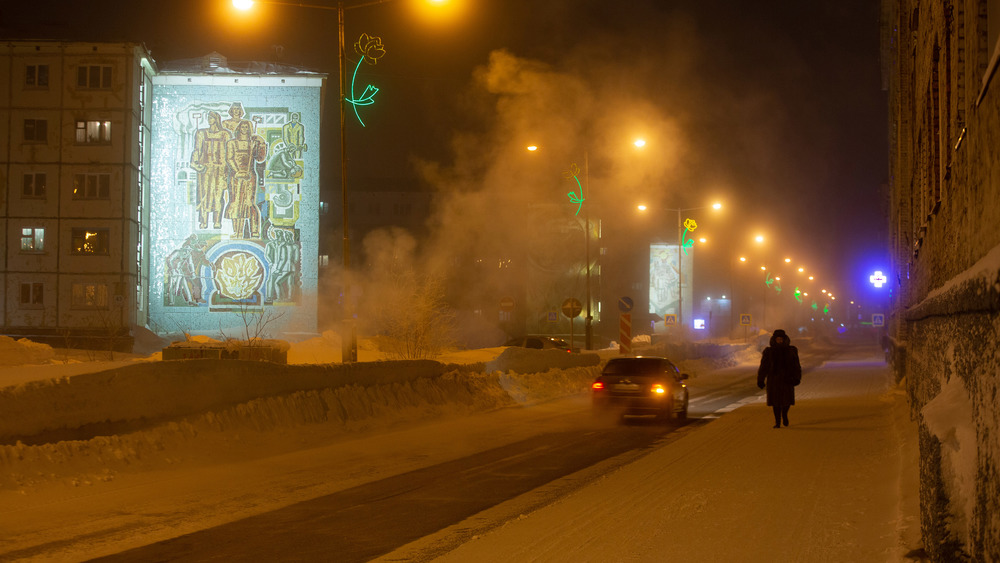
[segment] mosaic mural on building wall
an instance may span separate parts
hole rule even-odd
[[[154,89],[154,153],[151,222],[151,318],[166,329],[207,330],[234,323],[224,317],[225,313],[280,311],[282,330],[314,331],[318,208],[319,88],[279,88],[184,86],[159,86]]]

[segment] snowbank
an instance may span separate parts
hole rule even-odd
[[[593,354],[567,354],[559,351],[506,348],[471,356],[483,360],[465,365],[427,360],[291,365],[235,360],[192,360],[133,362],[96,372],[29,380],[0,388],[0,488],[23,487],[65,477],[88,482],[112,479],[117,472],[154,469],[175,463],[190,452],[217,442],[252,439],[274,431],[292,431],[305,425],[324,425],[335,432],[452,415],[463,415],[519,405],[535,403],[586,392],[599,369],[600,358]],[[461,360],[457,352],[450,359]]]
[[[453,415],[465,415],[585,393],[598,371],[596,365],[529,374],[450,371],[434,374],[442,365],[435,362],[383,362],[338,378],[322,368],[299,372],[273,369],[262,373],[223,371],[210,375],[187,364],[211,362],[203,361],[165,362],[161,364],[186,364],[182,369],[158,370],[146,375],[115,370],[79,380],[2,390],[2,421],[8,437],[14,427],[24,434],[29,428],[50,427],[52,418],[60,419],[63,429],[34,434],[32,442],[16,441],[0,445],[0,488],[22,489],[57,479],[87,482],[113,479],[118,472],[156,469],[172,465],[199,449],[228,447],[233,441],[252,442],[269,433],[293,431],[305,425],[324,425],[336,433]],[[250,389],[272,388],[271,394],[205,410],[194,408],[196,401],[209,402],[242,394],[240,380]],[[83,439],[68,439],[74,432],[91,434]],[[160,416],[142,416],[144,410],[159,410]],[[30,404],[10,412],[6,408],[23,402]],[[107,422],[107,417],[113,410],[116,422]],[[251,362],[213,362],[232,365]]]
[[[0,335],[0,366],[15,366],[47,363],[55,357],[54,350],[48,345],[33,342],[27,339],[15,340],[9,337]]]

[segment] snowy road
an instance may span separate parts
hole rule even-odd
[[[334,547],[337,562],[367,561],[514,499],[518,510],[538,508],[606,473],[635,460],[698,428],[729,408],[758,400],[751,368],[723,370],[690,382],[692,400],[688,424],[664,425],[640,419],[623,426],[609,420],[593,420],[585,397],[546,407],[558,409],[546,416],[527,415],[534,420],[532,435],[509,444],[368,483],[164,541],[106,556],[102,561],[207,560],[278,560],[292,555],[299,560],[326,560]]]
[[[123,471],[107,482],[57,484],[4,495],[0,504],[0,552],[5,559],[31,561],[80,561],[107,556],[112,560],[203,560],[218,556],[226,560],[262,530],[274,530],[287,537],[282,559],[297,555],[310,560],[365,560],[382,555],[388,561],[431,559],[591,488],[616,475],[622,476],[654,457],[669,456],[684,443],[688,449],[712,435],[741,436],[739,464],[744,464],[757,439],[769,437],[769,415],[754,384],[755,365],[746,365],[702,374],[690,380],[692,422],[675,428],[640,423],[623,427],[590,416],[587,394],[471,415],[450,415],[430,422],[374,424],[347,434],[329,434],[324,425],[299,426],[293,430],[222,436],[225,442],[204,441],[206,451],[190,451],[176,466],[132,474]],[[879,396],[888,390],[884,365],[818,367],[824,357],[804,357],[808,372],[801,389],[803,415],[862,400],[873,415],[885,406]],[[701,448],[697,456],[702,470],[733,465],[722,450]],[[649,505],[651,494],[668,504],[701,493],[664,494],[661,483],[632,501]],[[787,431],[790,438],[824,429],[834,417],[806,422]],[[892,477],[892,465],[876,464],[870,482],[883,483]],[[738,431],[732,425],[758,416],[763,423]],[[713,499],[739,498],[742,493],[714,490]],[[674,481],[688,488],[701,476],[695,473]],[[802,461],[820,458],[816,451],[807,450]],[[223,451],[241,455],[226,463]],[[309,544],[321,544],[321,552],[306,551]],[[884,428],[884,415],[865,420],[877,421]],[[240,448],[253,448],[249,459]],[[629,486],[645,488],[641,480]],[[362,518],[389,518],[380,522]]]

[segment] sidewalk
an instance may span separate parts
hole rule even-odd
[[[797,390],[797,404],[790,411],[790,428],[774,429],[770,409],[760,401],[740,407],[677,440],[539,510],[503,523],[441,557],[439,561],[534,561],[716,561],[869,562],[906,561],[907,552],[920,548],[917,484],[916,426],[910,420],[904,394],[892,386],[888,369],[880,360],[832,362],[806,374]],[[381,559],[396,562],[422,551],[418,541]],[[460,534],[461,523],[442,533]]]

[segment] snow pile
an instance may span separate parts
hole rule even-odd
[[[9,337],[0,335],[0,366],[14,366],[43,364],[52,360],[55,356],[54,350],[48,345],[33,342],[27,339],[15,340]]]
[[[0,389],[0,488],[27,488],[55,479],[85,483],[113,479],[118,472],[151,470],[182,463],[198,451],[231,451],[237,457],[255,442],[315,424],[332,435],[448,416],[461,416],[585,393],[598,372],[596,356],[573,354],[577,367],[550,370],[544,373],[481,372],[427,360],[316,366],[285,366],[260,362],[195,360],[149,363],[53,380],[35,381]],[[554,358],[545,351],[519,350],[497,365],[542,366]]]
[[[953,376],[943,387],[938,395],[920,410],[927,428],[940,441],[942,475],[948,494],[951,517],[949,526],[954,534],[966,545],[972,545],[971,526],[974,514],[978,451],[972,402],[961,378]]]
[[[322,335],[300,342],[292,344],[288,352],[287,360],[289,364],[318,364],[339,363],[341,359],[341,340],[338,333],[331,331],[325,331]]]

